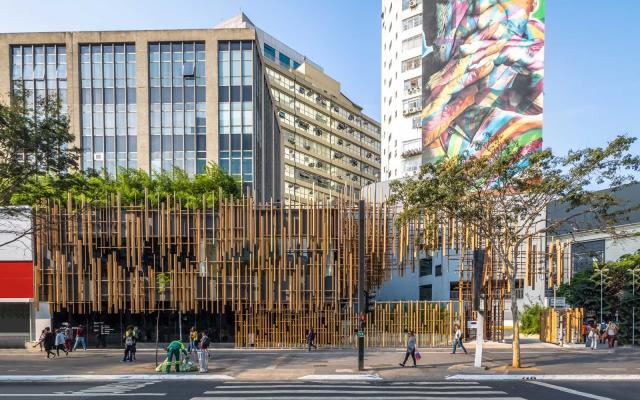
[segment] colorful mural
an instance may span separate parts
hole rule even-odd
[[[424,0],[423,5],[423,105],[422,118],[424,162],[434,162],[446,156],[493,153],[504,150],[507,143],[516,143],[522,147],[525,155],[540,148],[542,143],[544,54],[544,0]]]

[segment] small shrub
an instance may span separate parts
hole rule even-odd
[[[525,306],[524,311],[521,318],[521,332],[525,334],[540,334],[540,319],[543,308],[540,304],[536,304],[532,306]]]

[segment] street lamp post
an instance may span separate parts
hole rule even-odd
[[[600,275],[600,317],[601,323],[604,322],[603,313],[603,282],[604,274],[608,272],[608,269],[603,265],[599,267],[598,266],[598,261],[596,257],[593,257],[594,270],[596,274]]]
[[[635,292],[635,285],[636,277],[640,272],[640,267],[636,267],[628,271],[632,276],[632,332],[632,348],[635,348]]]

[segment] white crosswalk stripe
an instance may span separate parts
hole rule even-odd
[[[372,399],[425,400],[450,400],[457,399],[490,400],[524,400],[519,397],[512,397],[503,391],[495,390],[490,386],[477,384],[479,382],[453,382],[449,381],[435,382],[320,382],[316,381],[300,382],[225,382],[212,389],[205,391],[202,396],[192,398],[191,400],[210,400],[223,398],[239,400],[260,399],[266,400],[273,399],[288,399],[315,400],[327,398],[339,400],[366,398]]]

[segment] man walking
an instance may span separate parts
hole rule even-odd
[[[64,330],[64,337],[65,349],[68,353],[72,351],[73,343],[73,330],[70,323],[68,322]]]
[[[75,351],[79,344],[82,346],[84,351],[86,351],[87,347],[86,340],[86,331],[83,325],[81,324],[80,324],[77,329],[75,343],[73,347],[73,351]]]
[[[416,339],[415,335],[413,331],[409,331],[408,334],[407,345],[407,349],[405,355],[404,361],[398,365],[405,367],[405,365],[410,355],[412,357],[413,361],[413,367],[416,367],[416,358],[415,354],[416,348]]]
[[[465,354],[468,354],[466,349],[463,344],[462,337],[462,333],[459,325],[457,324],[454,326],[456,330],[454,338],[453,349],[451,354],[455,354],[456,352],[457,347],[459,346],[463,349]]]
[[[52,350],[55,345],[55,338],[49,327],[46,327],[44,332],[44,336],[42,340],[46,353],[48,360],[51,356],[55,357],[56,356],[54,352]]]
[[[310,352],[312,347],[317,350],[317,346],[314,343],[315,337],[315,333],[313,329],[314,328],[310,328],[308,332],[307,337],[308,351]]]

